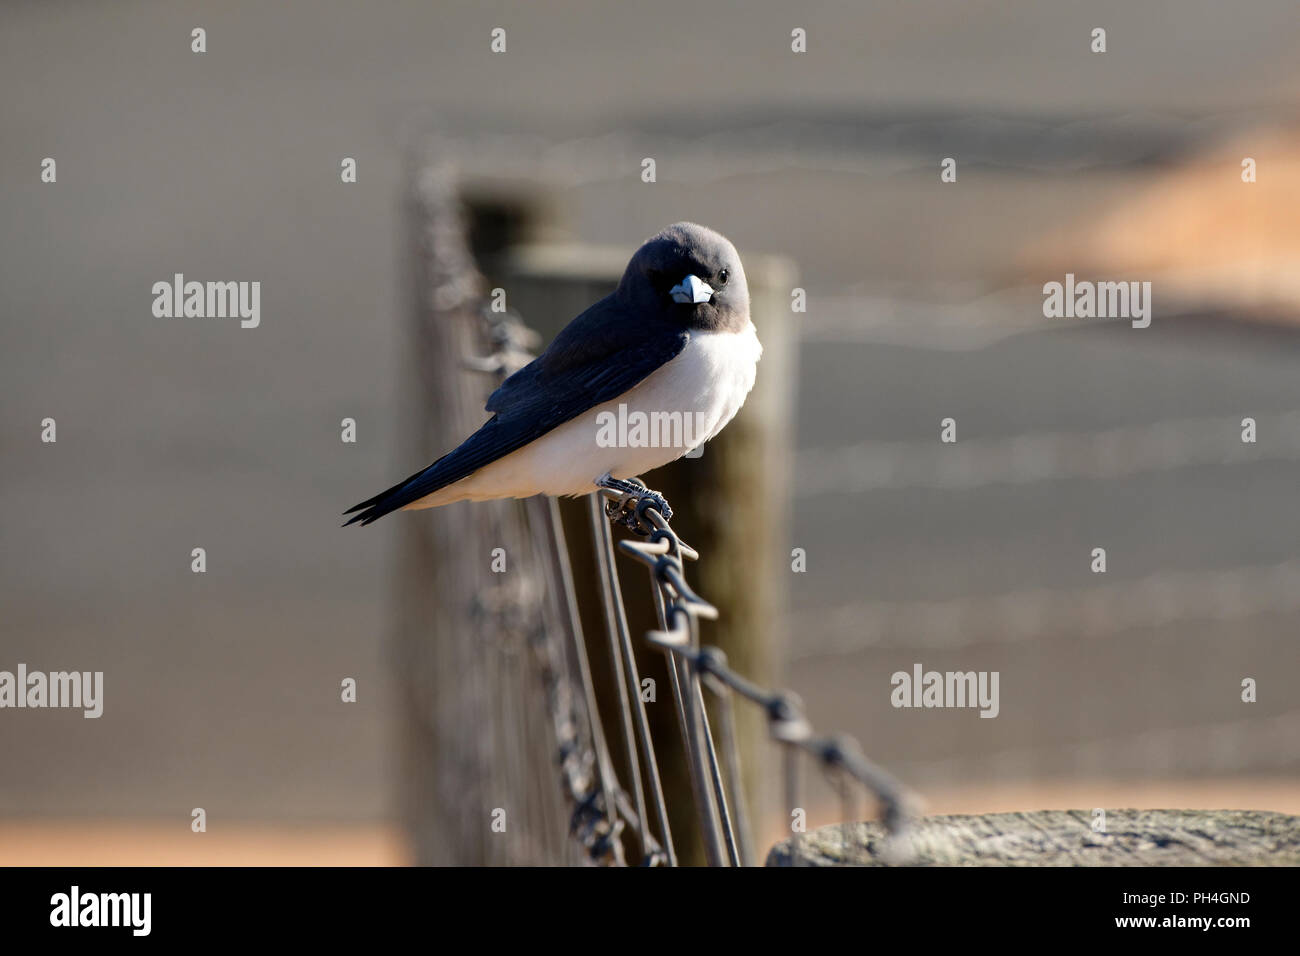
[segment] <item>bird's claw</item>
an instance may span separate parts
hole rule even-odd
[[[621,495],[620,500],[606,503],[606,515],[612,520],[627,527],[638,535],[647,536],[657,530],[645,514],[646,509],[653,508],[666,522],[671,520],[673,512],[666,499],[661,493],[651,490],[639,478],[619,479],[606,474],[595,482],[600,487],[616,491]]]

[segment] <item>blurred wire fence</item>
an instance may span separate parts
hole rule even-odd
[[[442,116],[424,132],[425,151],[479,171],[571,187],[620,178],[649,155],[671,162],[675,181],[699,183],[786,170],[885,175],[916,168],[932,169],[935,156],[959,155],[968,167],[1019,172],[1072,171],[1174,163],[1215,141],[1259,125],[1291,121],[1294,115],[1284,107],[1258,107],[1193,118],[1171,111],[1145,110],[1116,115],[1063,114],[1054,116],[967,110],[805,110],[798,119],[760,109],[730,112],[724,117],[637,115],[628,126],[593,134],[555,126],[529,131],[486,128],[473,118]]]

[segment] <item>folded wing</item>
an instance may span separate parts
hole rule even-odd
[[[689,331],[664,324],[647,324],[621,314],[612,296],[597,303],[568,325],[542,355],[510,377],[490,396],[485,409],[497,413],[461,445],[426,468],[376,496],[349,509],[345,514],[357,513],[346,524],[368,524],[470,474],[538,438],[567,421],[626,392],[682,352],[689,339]]]

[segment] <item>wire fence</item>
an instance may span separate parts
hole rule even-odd
[[[645,567],[659,626],[644,634],[644,642],[666,655],[676,721],[681,734],[698,824],[708,863],[714,866],[755,866],[753,828],[744,794],[734,712],[737,699],[763,711],[771,740],[783,749],[784,804],[793,817],[790,833],[797,839],[807,815],[800,813],[800,755],[810,757],[828,776],[841,799],[841,815],[846,822],[860,818],[861,796],[877,801],[894,856],[902,859],[902,835],[920,802],[886,771],[868,760],[852,737],[817,735],[795,694],[763,688],[729,667],[722,650],[700,643],[700,621],[718,618],[718,610],[688,586],[684,564],[701,556],[677,535],[649,495],[602,490],[589,496],[589,511],[603,615],[618,703],[617,723],[628,762],[620,779],[604,737],[578,604],[577,589],[557,500],[540,497],[529,500],[527,514],[535,545],[546,552],[546,587],[558,605],[555,619],[563,622],[568,648],[544,628],[534,631],[534,646],[552,713],[563,789],[572,809],[570,832],[596,865],[626,865],[631,857],[649,866],[678,864],[662,782],[616,562],[616,551]],[[482,310],[495,353],[487,358],[466,360],[467,367],[504,376],[523,364],[537,338],[516,313]],[[612,526],[626,527],[636,537],[615,542]],[[711,727],[705,694],[714,702],[719,727]],[[631,856],[623,841],[628,834],[635,838],[637,853]],[[574,666],[566,670],[563,661],[569,654]]]
[[[917,806],[914,797],[891,775],[868,760],[850,737],[817,736],[795,695],[762,688],[727,666],[723,652],[700,643],[700,620],[717,618],[719,611],[691,589],[685,578],[684,560],[698,560],[698,553],[681,540],[646,496],[605,491],[591,498],[591,514],[606,595],[617,595],[618,578],[609,523],[623,524],[645,540],[621,540],[617,549],[647,568],[660,626],[644,635],[647,642],[669,656],[669,672],[678,721],[685,745],[698,816],[710,865],[753,866],[752,831],[740,782],[740,757],[736,743],[733,710],[736,698],[760,708],[766,716],[771,739],[784,748],[785,804],[793,812],[799,805],[799,754],[808,754],[839,785],[845,821],[857,818],[852,788],[855,784],[879,802],[882,818],[892,838],[900,837]],[[631,646],[621,613],[614,619],[630,694],[639,703]],[[652,794],[659,792],[652,744],[645,730],[645,714],[641,704],[636,715]],[[666,808],[655,806],[668,862],[674,861],[671,838],[666,829]],[[711,727],[704,701],[705,691],[716,701],[720,718],[717,736]]]

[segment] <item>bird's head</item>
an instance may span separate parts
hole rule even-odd
[[[666,228],[643,244],[633,256],[620,283],[618,293],[629,305],[645,314],[653,314],[688,328],[707,331],[741,331],[749,321],[749,296],[745,274],[738,254],[732,243],[717,232],[693,223],[679,222]]]

